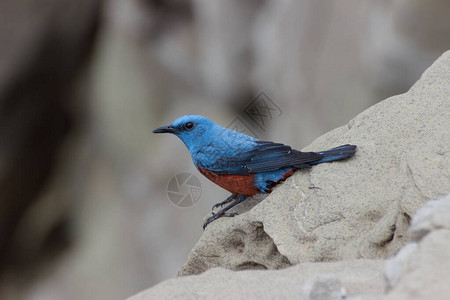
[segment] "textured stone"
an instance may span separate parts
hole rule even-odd
[[[304,292],[307,296],[307,299],[314,300],[328,299],[331,300],[345,299],[346,295],[346,292],[338,278],[332,274],[323,274],[325,275],[320,275],[316,278],[305,284],[303,288]]]
[[[383,268],[383,261],[377,260],[354,260],[330,263],[305,263],[282,270],[262,271],[246,271],[234,272],[221,268],[215,268],[197,276],[189,276],[168,280],[155,286],[150,289],[130,298],[130,300],[173,299],[243,299],[324,299],[319,297],[324,294],[331,297],[325,299],[335,299],[344,292],[343,287],[347,295],[357,295],[362,293],[373,294],[380,294],[384,291]]]
[[[309,171],[299,172],[265,198],[254,198],[240,206],[241,215],[233,218],[224,218],[210,224],[191,253],[181,275],[203,273],[168,280],[129,299],[131,300],[174,299],[346,299],[354,300],[391,299],[446,299],[450,293],[450,233],[449,140],[449,90],[450,52],[446,52],[408,93],[388,99],[356,117],[348,127],[341,127],[316,140],[308,149],[325,148],[345,142],[355,143],[360,147],[356,157],[344,162],[320,165]],[[390,260],[376,259],[346,259],[350,257],[383,257],[391,256]],[[228,270],[257,269],[275,269],[284,268],[280,270],[246,270],[235,272]],[[443,194],[448,196],[439,200],[426,201]],[[336,262],[309,262],[309,261],[343,260]],[[423,203],[422,207],[410,221],[410,217]],[[285,268],[290,263],[297,265]]]
[[[220,268],[214,268],[199,275],[187,276],[168,280],[129,299],[132,300],[171,299],[285,299],[347,299],[351,300],[400,299],[446,299],[450,291],[448,280],[450,272],[450,227],[448,222],[431,227],[417,240],[409,243],[394,257],[386,261],[365,259],[320,263],[303,263],[281,270],[251,270],[235,272]],[[412,235],[415,230],[438,220],[450,220],[450,195],[442,199],[428,202],[413,218],[413,225],[409,231]]]
[[[413,240],[418,241],[424,236],[432,230],[445,228],[450,230],[450,196],[448,196],[438,200],[430,201],[416,213],[411,223],[411,227],[409,228],[409,232]]]
[[[450,90],[450,51],[446,53],[431,66],[408,92],[385,100],[361,113],[345,126],[336,129],[316,139],[306,150],[322,150],[346,143],[358,145],[357,154],[348,160],[315,166],[310,170],[300,170],[265,198],[249,210],[252,201],[236,208],[241,214],[233,218],[222,218],[209,225],[192,251],[185,265],[180,271],[180,275],[197,274],[214,267],[222,267],[233,270],[252,269],[276,269],[308,261],[331,261],[358,258],[384,258],[394,255],[407,242],[406,231],[411,215],[428,200],[445,195],[450,191]]]
[[[415,241],[406,246],[393,258],[386,262],[385,271],[386,284],[389,291],[386,299],[446,299],[450,293],[450,286],[447,281],[450,276],[450,195],[439,200],[429,201],[426,205],[417,212],[412,221],[412,225],[409,231]]]

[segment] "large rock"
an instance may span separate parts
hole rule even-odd
[[[335,262],[303,263],[281,270],[266,271],[254,270],[235,272],[220,268],[215,268],[196,276],[189,276],[168,280],[129,299],[129,300],[176,299],[305,299],[313,300],[328,299],[370,300],[381,299],[389,300],[416,299],[446,299],[450,292],[448,281],[450,274],[450,212],[450,195],[442,199],[429,202],[417,212],[413,219],[412,225],[408,232],[412,239],[396,256],[386,261],[365,259]]]
[[[386,261],[365,259],[335,262],[303,263],[281,270],[266,271],[254,270],[235,272],[220,268],[215,268],[196,276],[189,276],[168,280],[129,299],[131,300],[174,299],[305,299],[313,300],[332,299],[366,300],[375,299],[395,300],[410,299],[447,299],[450,292],[448,281],[450,273],[450,199],[450,195],[442,199],[429,202],[417,212],[412,221],[412,225],[408,232],[412,239],[396,256]]]
[[[358,153],[349,160],[316,166],[311,170],[298,172],[264,199],[254,198],[237,208],[241,215],[231,218],[222,218],[209,225],[192,251],[185,266],[180,271],[181,276],[205,272],[198,276],[190,276],[168,280],[132,298],[133,300],[156,299],[205,299],[209,298],[232,299],[343,299],[424,299],[432,295],[432,299],[441,299],[450,292],[447,280],[450,275],[450,195],[438,201],[427,201],[450,193],[450,187],[450,54],[449,50],[426,71],[420,80],[405,94],[390,98],[361,113],[347,125],[330,132],[317,140],[305,150],[321,150],[345,143],[358,144]],[[257,269],[281,269],[269,271],[253,270],[235,272],[228,270]],[[424,203],[428,204],[417,213],[411,224],[410,218]],[[395,256],[385,263],[383,258]]]
[[[343,299],[424,299],[428,298],[441,299],[450,292],[446,279],[450,277],[450,196],[442,200],[426,202],[450,193],[450,145],[450,50],[430,67],[416,84],[405,94],[390,98],[361,113],[346,126],[338,128],[317,139],[307,150],[320,150],[346,143],[358,144],[358,153],[349,160],[316,166],[311,170],[299,171],[264,199],[254,198],[236,209],[242,214],[233,218],[222,218],[209,225],[190,254],[179,275],[204,274],[168,280],[132,298],[133,300],[156,299],[205,299],[209,298],[232,299]],[[428,204],[418,212],[408,233],[411,217],[424,203]],[[237,272],[229,270],[272,269],[272,271],[252,270]],[[393,257],[385,263],[383,258]]]
[[[326,263],[305,263],[282,270],[266,271],[247,271],[235,272],[220,268],[215,268],[197,276],[190,276],[168,280],[131,298],[130,300],[173,299],[343,299],[342,296],[349,295],[356,295],[364,293],[371,294],[380,294],[384,291],[383,268],[383,261],[379,260],[351,260],[353,261]],[[329,298],[323,298],[324,294]]]
[[[394,255],[407,241],[405,236],[412,214],[428,200],[445,195],[450,191],[450,86],[450,50],[437,60],[408,92],[385,100],[361,113],[345,126],[336,129],[318,138],[304,150],[323,150],[347,143],[356,144],[358,148],[356,155],[348,160],[315,166],[310,170],[299,171],[250,210],[251,202],[236,208],[241,214],[233,218],[222,218],[209,225],[191,252],[179,275],[198,274],[215,267],[221,267],[233,270],[252,269],[277,269],[305,262],[330,261],[359,258],[384,258]]]
[[[409,232],[413,241],[403,248],[400,251],[395,257],[387,261],[385,269],[385,276],[388,289],[388,294],[386,298],[390,300],[415,299],[447,299],[450,294],[450,286],[448,282],[450,275],[450,196],[450,195],[440,200],[430,201],[422,208],[417,213],[414,217]]]

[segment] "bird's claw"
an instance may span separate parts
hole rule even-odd
[[[219,208],[223,207],[224,204],[222,202],[220,203],[215,204],[212,208],[212,210],[214,210],[219,207],[221,207]]]
[[[209,224],[218,218],[217,214],[215,214],[213,213],[211,217],[207,218],[207,219],[203,225],[203,229],[205,230],[208,225]]]
[[[242,195],[235,195],[233,194],[224,201],[221,203],[216,204],[213,208],[217,206],[221,206],[225,204],[229,203],[227,206],[216,213],[213,212],[211,217],[207,218],[207,219],[203,225],[204,230],[207,226],[209,224],[215,220],[223,216],[229,217],[233,217],[239,214],[235,212],[230,213],[226,212],[229,210],[246,199],[246,197]]]
[[[228,197],[228,198],[221,202],[216,204],[212,207],[212,211],[213,210],[219,207],[222,208],[224,205],[229,203],[236,199],[237,195],[232,194],[232,195]]]
[[[233,213],[224,213],[223,216],[228,217],[233,217],[239,215],[239,213],[235,212],[231,212]]]
[[[235,212],[229,213],[226,212],[222,213],[212,213],[212,215],[208,218],[207,219],[203,225],[203,229],[205,229],[207,226],[208,225],[215,220],[222,217],[233,217],[237,215],[239,215],[239,213]]]

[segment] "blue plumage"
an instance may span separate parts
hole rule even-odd
[[[175,120],[171,125],[160,127],[152,132],[157,133],[172,133],[179,137],[187,147],[197,169],[208,178],[217,184],[233,193],[231,197],[222,203],[233,202],[208,220],[205,225],[226,213],[229,208],[244,200],[246,196],[250,196],[259,193],[267,193],[278,183],[291,175],[297,169],[309,168],[313,165],[344,159],[353,155],[356,149],[355,145],[343,145],[329,150],[318,152],[301,152],[283,144],[266,141],[260,141],[247,135],[219,126],[203,116],[193,115],[186,115]]]
[[[343,146],[336,147],[325,151],[319,152],[316,153],[323,156],[323,157],[317,161],[314,161],[309,163],[310,165],[314,165],[326,162],[330,162],[340,160],[347,158],[355,153],[356,147],[357,146],[351,145],[341,145]]]

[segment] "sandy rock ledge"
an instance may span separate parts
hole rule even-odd
[[[193,275],[168,280],[129,299],[132,300],[173,299],[306,299],[312,300],[331,299],[366,300],[377,299],[393,300],[398,299],[446,299],[450,292],[448,281],[450,277],[450,211],[450,194],[443,199],[430,201],[415,214],[408,235],[413,239],[395,256],[387,260],[358,259],[335,262],[302,263],[282,270],[249,270],[236,272],[221,268],[214,268],[199,275]]]
[[[315,166],[312,170],[299,171],[264,199],[253,199],[255,206],[251,209],[251,201],[236,208],[241,214],[233,218],[222,218],[209,225],[194,247],[179,274],[184,277],[167,280],[131,298],[135,300],[153,299],[341,299],[345,296],[350,299],[441,299],[450,294],[450,205],[450,191],[450,51],[446,51],[407,93],[389,98],[364,111],[348,123],[316,139],[306,150],[317,151],[348,143],[359,146],[356,155],[348,160]]]

